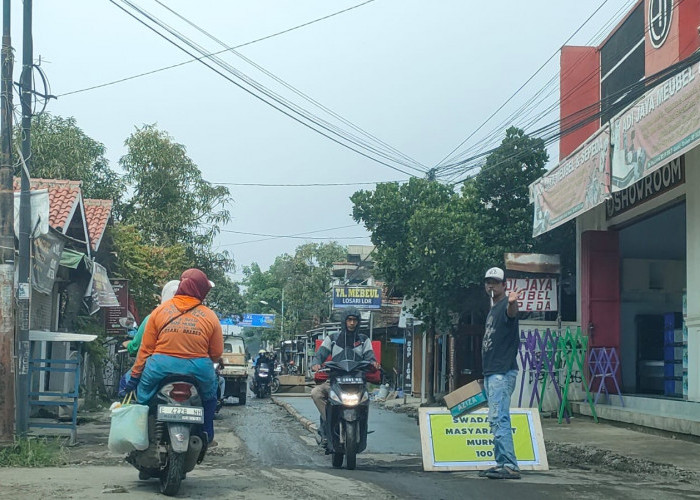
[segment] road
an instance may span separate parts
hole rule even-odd
[[[478,478],[475,472],[438,473],[422,471],[415,421],[403,414],[392,413],[372,405],[370,428],[376,431],[369,436],[368,452],[358,456],[357,470],[334,469],[309,432],[283,408],[266,399],[258,400],[251,396],[246,406],[225,406],[215,423],[219,445],[184,481],[178,496],[184,498],[243,498],[258,499],[301,498],[307,499],[350,498],[452,499],[516,497],[520,500],[548,498],[617,498],[621,499],[684,498],[700,498],[697,485],[674,482],[668,479],[604,471],[592,464],[566,465],[550,455],[550,472],[526,472],[520,481],[496,481]],[[81,426],[78,446],[68,450],[69,467],[33,469],[0,469],[2,499],[59,497],[81,499],[94,498],[117,492],[120,499],[162,498],[155,480],[139,481],[135,470],[118,457],[111,456],[106,448],[109,421],[98,415],[97,421]],[[294,405],[315,420],[314,408],[308,399],[297,399]]]

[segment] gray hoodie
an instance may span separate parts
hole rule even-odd
[[[360,319],[361,315],[360,311],[355,307],[351,307],[343,310],[341,321],[341,331],[333,334],[326,337],[316,353],[314,359],[314,364],[322,364],[330,354],[333,360],[337,360],[336,357],[344,352],[346,347],[352,349],[354,354],[358,360],[373,361],[377,361],[369,338],[365,335],[359,333],[359,323],[354,332],[348,332],[346,328],[346,319],[350,316],[354,316]]]

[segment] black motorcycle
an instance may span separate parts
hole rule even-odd
[[[272,362],[266,361],[259,361],[256,366],[253,381],[253,391],[258,399],[270,396],[271,392],[271,386],[274,375],[274,371]]]
[[[126,457],[127,461],[139,470],[139,479],[160,478],[160,492],[165,495],[172,496],[176,495],[186,474],[194,469],[195,465],[201,463],[206,453],[208,445],[208,437],[203,430],[204,412],[197,382],[194,378],[180,375],[172,375],[165,378],[160,382],[158,391],[148,404],[149,408],[148,425],[149,447],[142,451],[133,451]]]
[[[340,361],[326,361],[324,370],[329,372],[330,387],[329,402],[326,407],[325,427],[323,431],[326,438],[326,453],[332,455],[332,466],[339,469],[345,460],[347,469],[356,469],[356,454],[366,450],[368,429],[369,396],[366,388],[365,373],[372,369],[372,363],[368,361],[358,361],[349,359]]]

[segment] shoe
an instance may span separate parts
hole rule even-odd
[[[494,466],[490,468],[485,470],[480,470],[478,473],[478,477],[487,477],[487,475],[488,473],[496,471],[498,468],[497,466]]]
[[[490,479],[521,479],[521,475],[519,471],[503,466],[505,467],[500,467],[493,471],[486,472],[486,477]]]
[[[208,445],[208,448],[214,448],[218,446],[218,442],[216,440],[212,440]]]

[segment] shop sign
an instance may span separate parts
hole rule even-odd
[[[482,409],[456,417],[452,416],[447,408],[419,408],[419,419],[423,464],[424,471],[452,471],[485,469],[495,465],[493,438],[487,418],[488,410]],[[510,412],[514,446],[519,468],[525,470],[549,470],[538,408],[511,408]]]
[[[685,167],[684,156],[681,156],[631,185],[623,190],[614,192],[609,200],[606,200],[606,218],[609,219],[627,211],[671,189],[685,182]]]
[[[558,299],[556,278],[506,278],[506,293],[515,290],[519,291],[518,300],[518,309],[522,312],[535,312],[558,311]]]
[[[605,126],[547,174],[530,185],[530,197],[534,207],[533,236],[537,236],[563,224],[590,209],[604,202],[609,193],[609,174],[610,170],[609,147],[609,127]]]
[[[109,279],[110,283],[118,301],[119,305],[116,307],[106,307],[104,316],[105,318],[105,328],[106,334],[111,336],[125,334],[126,330],[125,324],[128,317],[128,301],[129,295],[128,280],[124,279]]]
[[[356,287],[333,287],[333,308],[339,308],[356,307],[360,309],[380,309],[382,304],[381,293],[381,288],[375,287],[367,287],[360,286]]]
[[[612,165],[612,191],[618,191],[626,188],[677,158],[700,143],[700,89],[699,64],[694,64],[648,91],[627,110],[613,118],[612,123],[611,141],[613,146]]]

